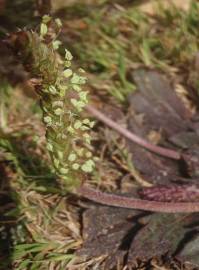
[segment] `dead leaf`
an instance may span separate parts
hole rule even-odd
[[[196,125],[192,123],[191,115],[177,95],[175,93],[171,83],[167,77],[156,71],[150,71],[141,69],[133,72],[133,77],[139,91],[129,97],[131,107],[130,109],[129,128],[138,135],[146,139],[153,131],[158,135],[161,130],[161,135],[158,139],[158,144],[172,149],[186,149],[184,163],[161,157],[144,149],[136,144],[128,142],[129,150],[132,154],[133,164],[144,179],[150,180],[157,186],[143,189],[139,192],[142,198],[150,200],[170,202],[189,201],[199,201],[199,189],[197,183],[197,178],[191,179],[185,178],[192,175],[189,171],[194,165],[194,178],[198,169],[198,158],[193,149],[198,145],[198,136],[196,133]],[[185,249],[187,244],[191,246],[191,240],[187,242],[187,236],[198,237],[197,227],[199,215],[195,214],[186,215],[184,214],[150,214],[143,212],[144,217],[140,217],[137,211],[98,206],[85,211],[83,218],[83,232],[84,242],[82,248],[77,254],[89,258],[94,258],[102,256],[104,257],[103,265],[104,269],[115,269],[117,264],[122,265],[128,264],[131,267],[136,264],[137,260],[143,261],[147,261],[155,257],[159,258],[168,254],[175,256],[181,255],[182,261],[190,260],[191,264],[197,262],[195,251],[198,247],[194,241],[193,248]]]
[[[196,130],[197,124],[192,122],[192,112],[189,112],[175,92],[171,82],[168,77],[154,70],[140,69],[132,72],[132,77],[137,86],[138,90],[137,92],[129,96],[129,101],[130,105],[129,110],[130,114],[129,121],[129,129],[136,134],[148,140],[149,135],[153,132],[159,133],[161,130],[161,135],[159,138],[158,144],[165,147],[176,150],[176,147],[186,149],[193,147],[199,142]],[[178,162],[170,159],[165,159],[150,152],[133,143],[128,142],[129,150],[132,154],[133,164],[140,173],[143,178],[155,184],[164,185],[188,176],[189,172],[182,162]],[[142,121],[139,121],[140,114],[142,117]]]
[[[84,240],[82,248],[78,250],[77,255],[89,259],[102,256],[105,256],[106,258],[104,262],[104,269],[112,269],[119,263],[123,265],[124,258],[128,251],[129,244],[131,243],[131,236],[133,232],[137,227],[137,216],[139,216],[139,211],[132,210],[126,209],[119,209],[112,207],[99,206],[95,206],[90,209],[86,210],[83,215],[83,236]]]
[[[180,253],[178,257],[186,263],[195,265],[196,267],[199,266],[199,231],[198,229],[197,234],[195,233],[194,237],[191,237],[191,234],[189,238],[189,242],[187,243],[186,244]]]
[[[148,260],[154,257],[159,257],[168,253],[173,254],[177,250],[179,243],[183,240],[185,233],[189,230],[186,227],[188,219],[189,220],[187,215],[181,214],[177,214],[173,215],[169,214],[154,214],[144,219],[147,219],[147,223],[143,228],[139,230],[132,242],[129,252],[128,261],[129,263],[133,263],[136,259],[143,260]]]

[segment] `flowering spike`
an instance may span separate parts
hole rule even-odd
[[[94,163],[91,152],[88,152],[86,145],[90,144],[91,137],[88,133],[91,123],[88,118],[84,119],[81,114],[88,101],[87,96],[87,92],[82,90],[82,85],[86,83],[86,79],[83,75],[83,70],[81,69],[77,72],[73,72],[71,65],[72,55],[66,48],[65,53],[65,58],[62,62],[57,56],[56,49],[61,43],[53,37],[49,42],[49,36],[52,31],[53,20],[47,15],[43,17],[40,29],[40,35],[32,31],[25,32],[27,36],[27,42],[24,46],[24,50],[21,55],[26,58],[24,62],[28,63],[29,68],[34,78],[38,78],[38,83],[35,87],[41,99],[41,108],[43,111],[43,120],[46,127],[47,148],[49,151],[55,169],[58,175],[68,183],[77,180],[84,181],[87,173],[91,173],[94,167]],[[56,19],[55,23],[55,29],[61,26],[61,22]],[[45,44],[45,36],[47,36],[48,41]],[[78,72],[82,74],[80,76]]]

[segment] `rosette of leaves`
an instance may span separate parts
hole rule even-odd
[[[67,184],[72,185],[76,183],[81,183],[85,178],[87,174],[92,172],[95,164],[93,156],[88,146],[91,140],[89,131],[95,123],[87,118],[83,118],[82,113],[88,101],[88,92],[82,88],[86,81],[83,70],[79,68],[78,72],[74,72],[71,67],[71,62],[73,58],[72,54],[65,48],[65,57],[62,61],[56,51],[61,43],[56,38],[62,24],[59,19],[53,20],[48,16],[44,16],[40,28],[40,34],[31,31],[18,33],[15,42],[17,45],[25,66],[29,70],[33,77],[32,82],[34,82],[35,88],[37,92],[40,96],[41,106],[43,113],[43,121],[46,127],[47,150],[48,149],[55,169],[58,176],[66,181]]]

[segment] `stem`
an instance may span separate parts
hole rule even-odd
[[[104,193],[85,186],[81,186],[78,190],[79,194],[88,199],[102,204],[112,206],[125,208],[132,209],[142,210],[155,212],[176,213],[188,213],[199,212],[199,202],[177,202],[179,203],[171,202],[161,202],[145,200],[130,198],[122,196],[111,194]],[[87,111],[94,115],[97,119],[101,121],[111,128],[115,130],[121,134],[128,139],[149,150],[159,155],[176,160],[180,160],[182,158],[180,153],[170,149],[168,149],[154,145],[139,137],[121,126],[93,107],[91,104],[86,106]]]
[[[42,16],[46,14],[50,14],[51,13],[51,9],[52,5],[51,4],[51,0],[36,0],[36,4],[37,8],[38,11],[40,16]]]
[[[142,210],[155,212],[174,213],[188,213],[199,212],[199,202],[192,203],[192,202],[173,203],[169,202],[160,202],[137,199],[135,199],[117,195],[104,193],[85,186],[81,186],[77,191],[84,197],[101,204],[118,207],[132,209]]]
[[[99,111],[91,105],[87,105],[86,108],[87,111],[93,115],[99,120],[101,121],[111,128],[115,130],[121,134],[128,139],[149,150],[159,155],[176,160],[180,160],[181,158],[181,154],[176,151],[169,149],[165,148],[152,144],[129,131],[118,124]]]

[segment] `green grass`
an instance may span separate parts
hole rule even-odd
[[[13,260],[16,261],[17,267],[18,270],[28,269],[32,270],[41,269],[48,269],[49,265],[51,267],[56,267],[56,265],[60,263],[61,264],[61,268],[59,269],[66,269],[63,267],[67,267],[67,263],[72,259],[75,258],[73,254],[69,254],[60,253],[59,250],[60,246],[55,243],[51,242],[36,242],[38,243],[16,245],[13,252]],[[58,250],[57,252],[55,251]]]
[[[77,33],[76,38],[71,44],[66,43],[72,48],[77,59],[80,60],[80,65],[84,65],[85,70],[89,71],[93,76],[90,83],[95,85],[95,78],[100,84],[101,88],[106,90],[120,102],[125,102],[126,96],[135,90],[133,82],[128,79],[128,73],[138,65],[143,64],[148,67],[153,68],[157,68],[167,72],[172,72],[173,67],[181,71],[189,73],[190,66],[195,54],[198,50],[199,44],[199,31],[198,33],[199,19],[198,15],[199,9],[199,5],[197,1],[193,1],[188,12],[183,11],[171,5],[170,8],[165,10],[160,4],[156,6],[157,12],[154,16],[147,16],[134,7],[130,5],[126,8],[117,9],[116,7],[109,5],[105,5],[93,8],[88,14],[84,14],[81,20],[85,24],[84,29],[78,30],[78,23],[75,32]],[[67,25],[70,29],[70,24],[73,25],[70,18]],[[69,42],[70,40],[70,30],[69,33]]]

